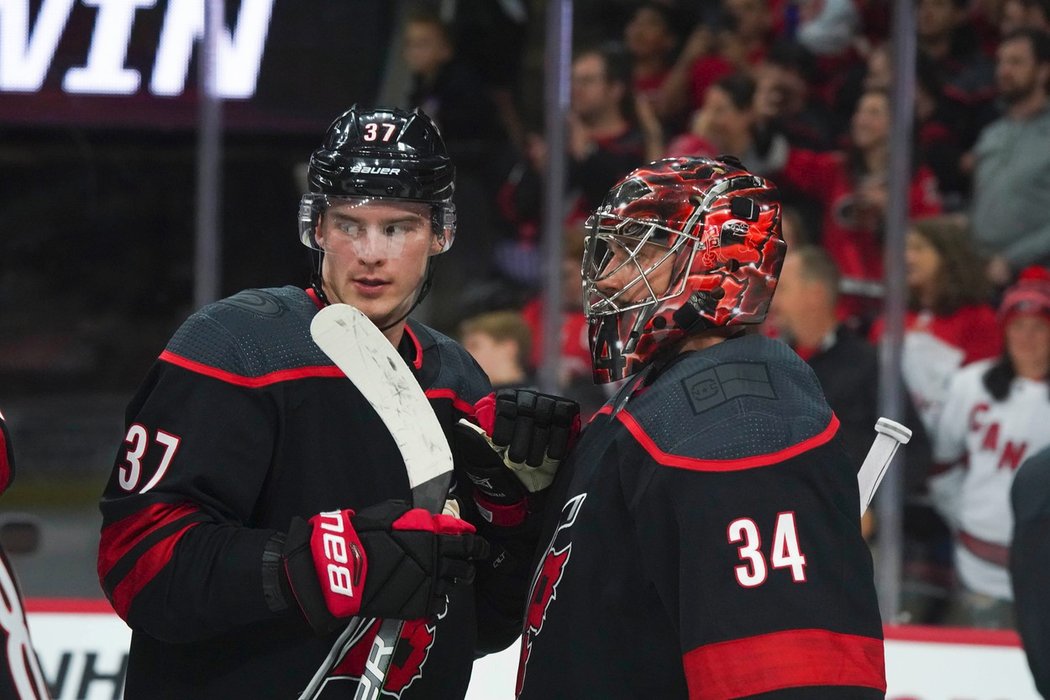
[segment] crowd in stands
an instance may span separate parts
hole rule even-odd
[[[1012,530],[1008,493],[1017,467],[1047,444],[1050,400],[1050,0],[915,0],[917,52],[905,260],[908,301],[901,370],[909,399],[906,421],[918,435],[907,451],[904,620],[1011,628],[1015,623],[1006,557]],[[563,386],[583,392],[590,373],[579,289],[579,261],[586,217],[612,183],[636,166],[662,157],[732,155],[776,182],[782,193],[789,252],[766,332],[782,338],[812,365],[843,425],[845,440],[859,461],[873,437],[879,369],[876,349],[882,337],[883,251],[889,179],[893,67],[889,0],[616,0],[576,9],[589,20],[576,30],[566,142],[565,284],[561,352]],[[499,355],[496,383],[531,384],[538,364],[542,321],[540,237],[543,176],[550,150],[520,97],[528,75],[525,44],[511,41],[484,54],[457,41],[469,12],[439,18],[436,3],[424,4],[404,27],[404,57],[415,81],[408,106],[421,106],[439,122],[460,170],[457,194],[463,242],[445,273],[461,281],[457,295],[433,304],[438,326],[457,327],[481,355]],[[487,3],[503,8],[501,22],[528,25],[528,3]]]

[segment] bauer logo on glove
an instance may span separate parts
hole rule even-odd
[[[386,501],[357,512],[349,510],[322,513],[307,520],[293,518],[282,552],[287,600],[294,600],[309,624],[321,634],[335,629],[345,618],[355,615],[405,620],[430,618],[446,605],[446,597],[455,585],[469,585],[473,580],[475,571],[473,562],[488,556],[488,546],[470,523],[446,514],[434,515],[400,501]]]

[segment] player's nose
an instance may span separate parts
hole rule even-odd
[[[623,289],[633,276],[631,273],[633,265],[627,264],[626,256],[617,253],[609,259],[596,283],[598,290],[604,294],[610,296]]]

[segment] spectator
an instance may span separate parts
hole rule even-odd
[[[708,22],[699,24],[686,41],[663,85],[658,112],[665,115],[683,114],[698,109],[706,97],[708,87],[721,78],[735,72],[749,69],[763,61],[773,32],[775,16],[772,5],[764,0],[723,0],[721,20],[715,28]]]
[[[906,315],[902,367],[904,382],[927,431],[934,430],[943,407],[949,379],[962,365],[997,356],[1001,350],[1000,336],[994,310],[990,305],[991,289],[983,276],[979,259],[972,247],[966,225],[957,217],[941,216],[913,222],[906,238],[905,250],[906,282],[909,294],[909,308]],[[878,340],[884,327],[880,318],[873,327],[872,337]]]
[[[488,377],[494,389],[528,387],[533,386],[534,382],[527,364],[532,345],[530,330],[519,311],[511,310],[501,310],[482,313],[464,320],[460,325],[460,341],[481,367]]]
[[[1050,261],[1050,138],[1050,105],[1047,98],[1047,83],[1050,78],[1050,34],[1035,29],[1022,29],[1005,36],[998,51],[996,78],[999,93],[1006,110],[1003,116],[983,130],[974,149],[973,228],[978,243],[993,256],[988,267],[988,275],[995,284],[1004,285],[1011,279],[1015,271],[1030,264],[1047,265]]]
[[[1019,29],[1028,28],[1044,31],[1050,31],[1050,0],[1005,0],[1002,6],[999,27],[1001,36],[1006,36]]]
[[[815,59],[803,46],[787,41],[780,41],[773,45],[765,59],[755,70],[756,85],[755,108],[757,117],[766,122],[773,123],[792,145],[813,150],[826,150],[832,146],[832,131],[825,109],[811,95],[811,86],[817,81]]]
[[[619,45],[609,44],[600,47],[584,49],[577,53],[572,65],[571,101],[567,137],[569,186],[577,195],[574,211],[579,218],[599,204],[606,190],[624,173],[637,166],[644,156],[643,137],[634,122],[630,67],[628,57]],[[528,155],[536,174],[544,170],[547,160],[547,145],[541,136],[533,134],[529,139]],[[537,207],[533,204],[522,208],[531,215]]]
[[[648,0],[638,5],[624,29],[624,43],[632,63],[632,85],[635,96],[652,104],[661,120],[667,117],[660,112],[659,92],[671,69],[680,39],[680,26],[673,8],[664,3],[653,0]]]
[[[991,292],[963,221],[956,216],[927,218],[913,223],[905,239],[906,282],[909,293],[909,307],[905,317],[902,366],[903,380],[909,396],[908,408],[915,411],[915,419],[907,421],[916,434],[907,451],[904,520],[904,574],[901,609],[913,623],[942,623],[952,590],[951,534],[946,524],[931,505],[926,482],[932,467],[926,435],[932,435],[944,402],[950,377],[963,365],[998,355],[1001,349],[1000,334],[994,311],[988,302]],[[880,318],[873,327],[873,338],[880,338],[884,326]]]
[[[878,360],[875,347],[839,322],[836,313],[836,303],[839,291],[839,273],[827,253],[817,246],[804,246],[788,251],[770,312],[777,332],[814,370],[829,404],[841,423],[840,433],[847,451],[859,468],[874,436],[879,378]],[[905,424],[915,428],[905,457],[906,487],[910,494],[924,478],[929,458],[929,446],[925,433],[918,425],[910,401],[906,407]],[[915,544],[910,509],[905,510],[906,576],[913,567],[910,561],[923,553]],[[869,509],[862,521],[865,536],[870,537],[874,530],[874,514]]]
[[[707,94],[702,107],[696,112],[690,132],[674,139],[665,152],[666,157],[690,156],[695,157],[712,157],[722,154],[732,155],[746,162],[755,162],[753,131],[755,120],[753,105],[755,94],[755,82],[745,73],[734,73],[720,79],[707,88]]]
[[[943,82],[936,67],[930,58],[921,54],[917,58],[915,74],[915,130],[916,154],[920,162],[928,166],[936,176],[942,203],[946,209],[956,210],[960,208],[969,189],[969,177],[962,170],[963,144],[966,137],[950,102],[944,96]],[[867,67],[863,82],[864,89],[880,89],[888,91],[892,89],[893,77],[888,45],[884,43],[873,47],[868,56]]]
[[[403,58],[412,75],[413,84],[409,99],[410,106],[419,108],[431,116],[440,129],[449,151],[461,170],[475,168],[491,155],[494,148],[504,147],[508,140],[499,119],[493,119],[495,108],[481,77],[470,64],[458,59],[449,28],[435,15],[421,11],[409,17],[404,27]]]
[[[953,376],[934,437],[934,459],[945,468],[931,479],[930,486],[935,505],[952,527],[955,538],[955,563],[960,585],[949,620],[953,623],[979,627],[1010,628],[1015,624],[1008,559],[1013,523],[1009,495],[1015,472],[1026,457],[1050,445],[1050,382],[1050,271],[1031,267],[1005,293],[998,312],[1005,339],[1004,355],[967,366]]]
[[[600,408],[607,397],[602,389],[593,383],[588,335],[589,327],[583,311],[582,289],[580,279],[580,267],[584,252],[585,231],[580,227],[569,226],[565,231],[561,269],[562,275],[562,314],[560,330],[560,375],[558,379],[563,393],[581,403],[581,415],[587,416]],[[529,365],[538,368],[543,360],[543,329],[544,309],[542,296],[537,295],[526,303],[522,312],[533,339],[532,353]]]
[[[779,334],[813,369],[824,391],[825,397],[841,424],[840,434],[850,455],[859,467],[871,443],[877,415],[878,364],[875,349],[862,338],[840,324],[836,312],[840,276],[837,268],[825,251],[815,246],[805,246],[787,253],[771,308]]]
[[[490,0],[457,0],[453,3],[429,0],[429,4],[438,8],[442,19],[446,22],[457,50],[457,56],[470,65],[488,88],[488,98],[495,104],[499,120],[515,146],[521,148],[523,144],[524,128],[515,98],[519,94],[522,62],[524,57],[531,11],[528,3],[521,0],[494,2]]]
[[[476,233],[471,245],[453,249],[443,262],[444,272],[449,278],[472,280],[472,284],[482,284],[494,274],[494,237],[496,185],[512,158],[510,144],[484,81],[471,65],[458,58],[449,29],[435,14],[421,12],[409,16],[404,28],[404,60],[412,73],[413,88],[409,98],[410,105],[430,114],[440,129],[450,155],[456,163],[457,221],[460,228]],[[425,307],[427,321],[443,332],[455,329],[455,299],[460,290],[449,285],[435,285],[434,296]]]
[[[882,90],[866,90],[858,101],[852,118],[850,143],[845,151],[820,153],[790,146],[782,135],[774,136],[767,158],[766,169],[779,172],[775,176],[781,184],[790,186],[823,204],[823,220],[820,240],[843,274],[844,295],[840,302],[840,314],[862,324],[875,305],[856,292],[871,294],[864,289],[882,279],[882,229],[887,197],[890,116],[888,94]],[[914,168],[909,191],[909,213],[915,219],[941,212],[935,179],[929,169],[920,164]]]
[[[1050,588],[1050,446],[1027,458],[1018,470],[1011,488],[1011,508],[1015,523],[1010,549],[1010,575],[1014,596],[1018,630],[1020,634],[1037,690],[1044,697],[1050,697],[1050,601],[1046,593]]]
[[[945,96],[952,101],[967,146],[975,140],[977,132],[994,117],[994,68],[992,63],[980,49],[979,37],[969,21],[968,0],[917,0],[916,25],[919,55],[924,56],[931,62],[945,88]]]
[[[807,229],[802,216],[798,210],[788,206],[782,207],[782,235],[788,247],[789,254],[793,250],[806,246],[811,245],[810,235]]]
[[[961,165],[964,151],[963,145],[966,135],[954,123],[951,104],[943,96],[943,85],[934,67],[927,58],[919,56],[916,67],[915,104],[915,122],[916,154],[922,164],[926,165],[935,175],[943,207],[947,211],[956,211],[963,208],[969,194],[970,182]]]

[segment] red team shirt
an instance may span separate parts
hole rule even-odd
[[[998,356],[1002,349],[1001,332],[993,309],[986,304],[964,306],[949,314],[937,315],[927,311],[908,311],[905,318],[905,331],[902,362],[902,374],[915,408],[928,431],[933,431],[944,403],[948,385],[952,375],[961,367],[976,361]],[[872,341],[877,343],[884,329],[884,319],[880,318],[872,325]]]
[[[822,226],[822,244],[836,263],[844,277],[876,282],[882,278],[882,246],[877,232],[859,215],[855,194],[856,184],[851,176],[845,154],[841,152],[817,152],[791,147],[785,166],[777,178],[784,184],[790,184],[804,194],[821,202],[825,211]],[[930,169],[920,165],[913,175],[909,190],[909,217],[920,218],[940,213],[941,207],[936,180]]]

